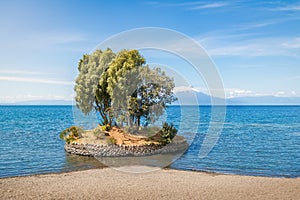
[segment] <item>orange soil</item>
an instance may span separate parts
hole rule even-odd
[[[141,145],[153,143],[157,143],[158,142],[151,141],[146,137],[142,136],[134,135],[127,133],[123,130],[115,127],[113,127],[109,132],[110,137],[112,137],[116,140],[116,144],[121,145]]]

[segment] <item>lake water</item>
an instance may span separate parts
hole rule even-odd
[[[300,106],[231,106],[227,107],[224,126],[219,138],[207,156],[201,159],[198,155],[209,127],[220,126],[220,123],[209,123],[211,119],[211,107],[200,106],[202,107],[189,106],[181,107],[173,106],[167,108],[166,119],[180,128],[180,135],[184,136],[189,140],[190,146],[184,155],[169,166],[171,168],[185,170],[194,170],[223,173],[283,177],[300,177]],[[73,114],[72,106],[0,106],[0,177],[6,177],[53,172],[57,172],[104,167],[101,163],[93,158],[69,155],[64,152],[64,142],[59,139],[60,131],[74,124],[78,125],[78,117]]]

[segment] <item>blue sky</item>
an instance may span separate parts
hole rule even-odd
[[[300,96],[300,1],[163,1],[79,1],[73,0],[65,1],[61,0],[25,1],[6,0],[0,2],[0,103],[39,99],[71,99],[73,94],[73,82],[77,74],[77,63],[83,54],[88,53],[104,40],[112,35],[134,28],[151,27],[159,27],[173,29],[191,37],[204,47],[213,60],[222,78],[227,97],[244,96],[274,95],[279,96]],[[206,90],[196,83],[191,84],[200,90]]]

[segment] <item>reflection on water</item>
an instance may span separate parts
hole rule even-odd
[[[145,173],[154,171],[167,167],[169,167],[171,163],[178,159],[181,155],[182,154],[158,154],[156,155],[147,156],[139,157],[97,157],[97,159],[101,162],[110,167],[111,167],[116,170],[119,171],[127,173]]]
[[[107,166],[112,167],[118,167],[144,165],[142,166],[157,167],[162,168],[168,166],[174,161],[179,158],[182,154],[158,154],[156,155],[145,156],[133,157],[96,157],[99,162],[100,162]]]
[[[141,173],[155,170],[169,166],[173,162],[179,158],[182,154],[163,154],[147,156],[133,157],[91,157],[75,155],[70,154],[66,153],[66,159],[61,171],[66,172],[70,171],[74,171],[74,169],[79,170],[99,168],[111,167],[119,171],[128,172]],[[146,167],[141,169],[141,166]]]
[[[66,157],[64,165],[62,169],[62,171],[66,172],[67,171],[71,171],[75,169],[78,170],[89,169],[98,168],[102,168],[107,167],[98,160],[93,157],[89,157],[85,156],[74,155],[66,153]]]

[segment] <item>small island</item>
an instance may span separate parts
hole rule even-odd
[[[164,114],[166,107],[176,100],[173,90],[175,86],[174,80],[166,75],[166,73],[159,68],[151,68],[146,64],[145,60],[137,50],[123,50],[118,53],[114,53],[110,48],[104,51],[98,50],[91,54],[85,54],[79,62],[78,67],[79,72],[74,89],[76,93],[75,99],[77,107],[86,115],[92,112],[98,114],[99,125],[92,130],[83,130],[81,127],[75,126],[70,127],[61,132],[60,137],[66,142],[65,147],[66,152],[73,154],[85,156],[111,157],[130,156],[145,156],[164,153],[182,153],[187,149],[188,144],[184,137],[177,135],[177,130],[174,125],[160,120],[160,117]]]

